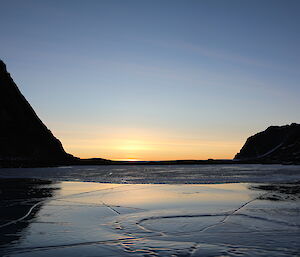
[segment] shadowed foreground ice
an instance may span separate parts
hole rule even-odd
[[[25,257],[62,256],[87,257],[100,256],[222,256],[300,256],[300,226],[299,183],[251,184],[244,183],[226,184],[186,185],[120,184],[77,182],[49,182],[34,180],[2,179],[0,231],[1,235],[0,256]]]

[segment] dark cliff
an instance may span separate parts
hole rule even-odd
[[[294,124],[282,126],[273,126],[269,127],[264,131],[256,134],[248,138],[245,144],[240,151],[235,157],[236,160],[246,161],[249,160],[255,160],[259,162],[266,163],[295,163],[300,164],[300,124],[292,123]]]
[[[41,121],[25,98],[21,93],[6,69],[6,65],[0,60],[0,158],[1,162],[9,161],[16,162],[24,161],[27,162],[40,162],[57,163],[71,160],[74,158],[65,152],[61,143]]]

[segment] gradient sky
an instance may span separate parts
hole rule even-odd
[[[300,121],[300,14],[300,1],[253,0],[245,1],[215,0],[199,1],[151,0],[61,1],[0,0],[1,7],[0,24],[0,58],[4,61],[18,86],[45,124],[61,141],[68,152],[80,157],[99,157],[113,159],[134,159],[145,160],[231,158],[238,152],[247,137],[272,125],[282,125]]]

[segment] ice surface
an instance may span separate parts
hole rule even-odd
[[[162,184],[118,184],[79,182],[54,182],[42,185],[37,182],[29,187],[22,186],[25,192],[13,191],[19,188],[17,180],[13,180],[5,184],[15,183],[14,187],[6,186],[2,188],[1,210],[14,210],[14,215],[10,215],[11,211],[2,212],[0,229],[1,235],[0,256],[22,257],[65,256],[115,256],[271,256],[300,256],[300,222],[299,183],[262,185],[245,183],[172,185]],[[273,194],[280,196],[277,200],[271,200]],[[9,194],[5,194],[4,190],[12,190]],[[285,197],[292,192],[293,198]],[[31,208],[29,215],[22,219]],[[19,205],[19,212],[14,208]],[[10,194],[15,196],[10,199]]]
[[[223,183],[246,182],[284,182],[300,180],[300,165],[254,165],[240,164],[230,165],[142,165],[88,166],[71,166],[51,168],[18,168],[0,169],[0,178],[38,178],[65,181],[82,181],[99,182],[122,183],[164,183],[169,184],[196,183]]]

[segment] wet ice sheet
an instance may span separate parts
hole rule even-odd
[[[4,191],[11,190],[9,194],[2,193],[1,210],[8,210],[1,216],[2,220],[0,227],[1,241],[0,256],[117,256],[186,256],[297,256],[300,252],[300,215],[299,197],[277,201],[267,200],[269,196],[285,192],[266,190],[256,185],[243,184],[185,185],[153,185],[85,183],[79,182],[41,183],[36,181],[28,186],[23,184],[21,191],[17,181],[14,187],[3,187]],[[9,195],[15,190],[14,197],[9,200]],[[34,205],[28,216],[22,219]]]
[[[284,182],[300,180],[300,165],[258,165],[238,164],[230,165],[226,165],[125,165],[81,166],[72,166],[48,168],[18,168],[0,169],[0,178],[10,178],[14,177],[47,179],[65,181],[82,181],[99,182],[122,183],[164,183],[168,184],[195,183],[222,183],[245,182]]]

